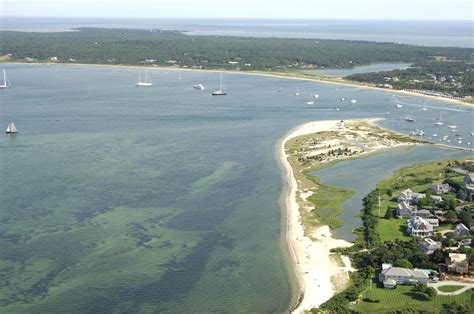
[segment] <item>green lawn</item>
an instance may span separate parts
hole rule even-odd
[[[395,289],[386,289],[377,287],[373,283],[372,288],[363,293],[362,299],[365,298],[370,298],[381,302],[376,303],[361,301],[352,308],[363,313],[385,313],[389,312],[402,311],[402,312],[410,310],[411,312],[420,311],[426,311],[430,313],[438,312],[442,309],[442,305],[454,302],[468,308],[472,308],[472,298],[474,298],[473,290],[467,291],[457,296],[437,296],[429,301],[415,299],[409,294],[412,287],[406,286],[399,286]]]
[[[407,224],[407,219],[400,219],[395,218],[391,219],[379,219],[377,225],[376,230],[380,237],[380,241],[393,241],[397,239],[401,240],[406,241],[410,240],[411,238],[405,231]]]
[[[463,286],[451,285],[447,285],[439,287],[438,286],[438,290],[439,290],[443,292],[453,292],[459,290],[463,288]]]

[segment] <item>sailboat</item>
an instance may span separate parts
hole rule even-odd
[[[6,70],[4,68],[3,71],[3,83],[4,84],[0,85],[0,89],[5,89],[11,86],[11,85],[6,74]]]
[[[405,119],[405,121],[410,122],[414,122],[414,120],[411,115],[411,113],[409,110],[408,113]]]
[[[147,71],[145,68],[144,81],[141,80],[141,75],[139,71],[139,79],[135,86],[138,86],[145,87],[152,86],[153,84],[150,77],[149,76]]]
[[[220,73],[220,86],[219,90],[212,92],[212,95],[215,96],[222,96],[227,95],[227,91],[226,93],[223,89],[223,84],[222,73]]]
[[[14,134],[18,132],[16,127],[14,123],[12,122],[8,124],[6,131],[7,134]]]
[[[299,96],[300,94],[300,92],[298,88],[296,88],[295,95],[295,96]]]
[[[441,112],[439,116],[439,117],[435,123],[433,124],[436,125],[444,125],[444,122],[442,122],[442,117]]]

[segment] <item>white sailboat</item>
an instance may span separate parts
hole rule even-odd
[[[410,122],[414,122],[414,119],[413,119],[410,111],[409,110],[405,119],[405,121]]]
[[[3,83],[4,84],[0,85],[0,89],[5,89],[11,86],[11,85],[6,74],[6,70],[4,68],[3,71]]]
[[[442,120],[442,116],[440,112],[439,117],[435,123],[433,124],[436,125],[444,125],[444,122]]]
[[[144,81],[143,82],[141,78],[141,74],[139,71],[139,79],[137,83],[136,82],[136,86],[145,87],[152,86],[153,84],[149,75],[147,71],[147,69],[145,69],[144,77]]]
[[[300,92],[298,88],[296,88],[295,95],[295,96],[299,96],[300,94]]]
[[[220,73],[220,86],[219,90],[212,92],[212,95],[215,96],[222,96],[227,95],[227,92],[224,91],[223,86],[223,82],[222,73]]]
[[[8,134],[14,134],[18,132],[16,127],[14,123],[12,122],[10,122],[7,127],[6,132]]]

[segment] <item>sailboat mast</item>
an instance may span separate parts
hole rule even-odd
[[[222,73],[220,73],[220,91],[223,91],[222,77]]]

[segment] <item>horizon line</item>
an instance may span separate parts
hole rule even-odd
[[[72,19],[84,19],[88,18],[107,19],[167,19],[176,20],[180,19],[191,20],[287,20],[316,21],[320,20],[325,21],[402,21],[438,21],[461,22],[470,22],[474,25],[474,20],[468,19],[441,19],[437,18],[429,19],[430,18],[413,19],[373,18],[309,18],[287,17],[176,17],[178,16],[170,17],[151,17],[129,16],[44,16],[40,15],[36,16],[28,15],[23,16],[19,15],[3,15],[3,18],[44,18],[55,19],[59,18]]]

